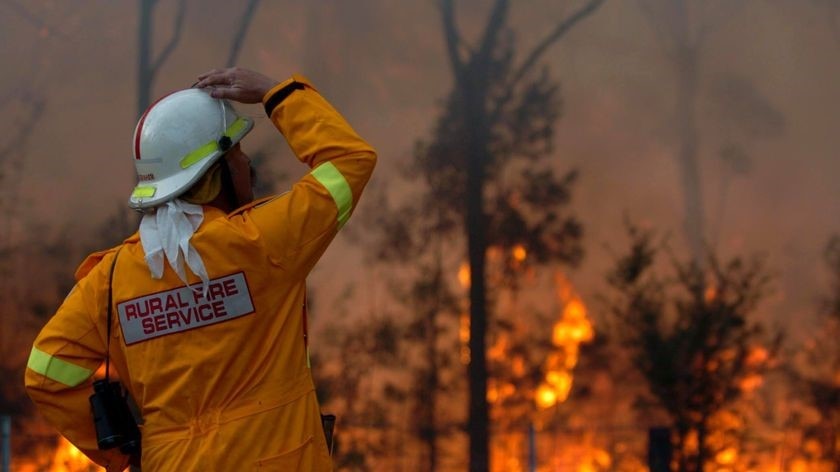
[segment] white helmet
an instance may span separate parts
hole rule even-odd
[[[129,207],[140,210],[150,208],[175,198],[185,192],[204,175],[211,165],[232,146],[240,141],[253,128],[253,120],[239,116],[228,101],[213,98],[207,93],[199,89],[186,89],[165,96],[149,107],[139,120],[134,133],[134,153],[138,182],[129,199]]]

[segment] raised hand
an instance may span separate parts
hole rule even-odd
[[[258,103],[269,90],[279,82],[254,71],[237,67],[224,69],[214,69],[200,75],[194,87],[208,89],[211,96],[215,98],[227,99],[243,103]]]

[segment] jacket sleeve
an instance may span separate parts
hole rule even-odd
[[[350,216],[358,204],[362,191],[370,177],[376,162],[376,154],[372,147],[356,134],[346,121],[317,91],[304,77],[296,75],[268,91],[264,99],[265,107],[277,129],[283,134],[298,159],[312,169],[292,187],[291,191],[266,203],[258,205],[241,214],[242,218],[249,219],[257,226],[264,239],[271,259],[285,270],[306,275]]]
[[[25,382],[27,393],[45,419],[65,437],[92,460],[110,471],[123,470],[128,464],[128,457],[115,450],[107,451],[98,450],[89,401],[92,390],[93,374],[103,362],[105,349],[103,338],[95,323],[98,304],[94,277],[88,276],[79,281],[54,315],[47,323],[36,338],[29,358],[25,375]],[[99,264],[91,275],[97,275],[105,264]]]

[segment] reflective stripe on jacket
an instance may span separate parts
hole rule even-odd
[[[143,416],[142,469],[155,471],[228,470],[331,470],[305,346],[303,310],[306,276],[353,211],[376,163],[375,153],[304,78],[296,75],[267,92],[263,102],[292,82],[304,83],[271,111],[271,119],[301,161],[313,168],[285,194],[257,201],[228,215],[213,207],[204,206],[204,220],[190,241],[203,257],[211,282],[205,296],[196,277],[190,279],[198,293],[185,286],[167,264],[162,280],[151,279],[137,233],[123,243],[114,271],[111,364],[137,403]],[[127,465],[125,456],[98,450],[88,400],[94,373],[104,358],[109,274],[116,248],[91,255],[77,271],[77,285],[35,340],[25,379],[28,393],[49,422],[93,460],[111,470],[121,470]]]

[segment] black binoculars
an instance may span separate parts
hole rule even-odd
[[[89,397],[97,439],[97,445],[100,450],[108,450],[118,447],[123,454],[132,455],[140,453],[141,439],[140,432],[134,417],[131,413],[119,382],[109,382],[106,378],[93,383],[94,394]]]

